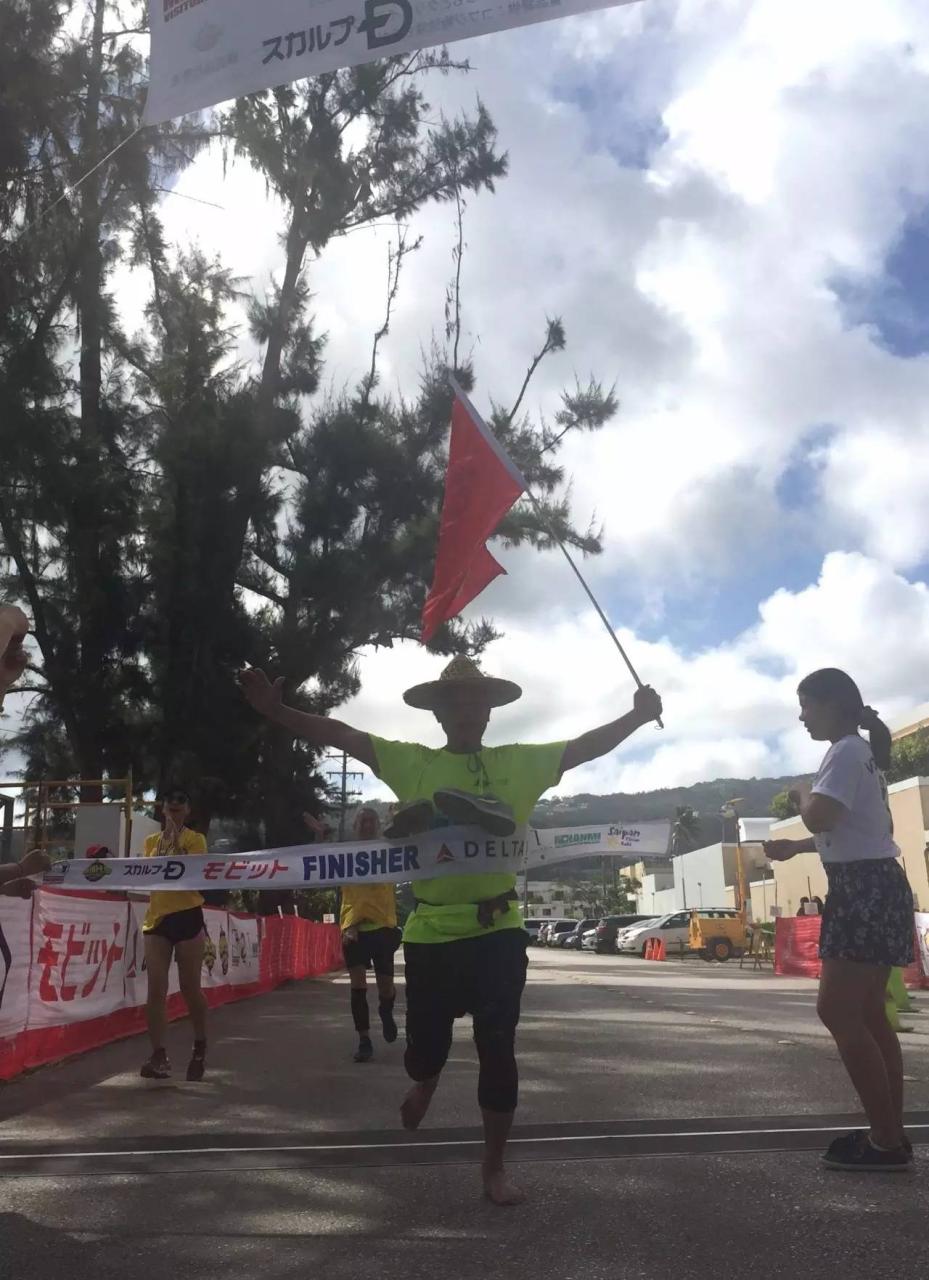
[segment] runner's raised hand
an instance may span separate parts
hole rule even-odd
[[[19,679],[26,667],[28,659],[23,644],[29,629],[28,619],[21,609],[14,605],[6,604],[0,606],[0,698]]]
[[[268,718],[281,706],[284,678],[279,676],[272,684],[262,670],[250,668],[239,672],[239,681],[245,698],[256,711]]]

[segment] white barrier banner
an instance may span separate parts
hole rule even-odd
[[[27,1024],[29,1001],[29,982],[31,951],[31,910],[29,904],[17,899],[0,899],[0,1040],[15,1036],[24,1030]]]
[[[39,1027],[95,1018],[112,1013],[124,1005],[124,960],[127,942],[129,903],[115,899],[77,899],[65,894],[41,893],[34,898],[32,950],[33,973],[28,1026]]]
[[[227,986],[229,982],[230,959],[227,927],[227,913],[223,910],[204,908],[204,917],[207,935],[202,968],[202,986],[206,988]]]
[[[130,902],[124,976],[124,985],[126,1005],[135,1006],[145,1002],[147,994],[147,983],[144,944],[144,939],[141,928],[146,912],[146,904],[138,902]]]
[[[229,939],[230,973],[229,980],[234,985],[256,982],[260,979],[260,922],[257,918],[240,916],[230,913],[228,917]]]
[[[150,0],[150,81],[144,122],[153,124],[233,98],[341,68],[501,30],[621,5],[633,0],[260,0]]]
[[[921,965],[923,975],[929,978],[929,912],[918,912],[914,915],[919,944],[919,953],[918,958]]]

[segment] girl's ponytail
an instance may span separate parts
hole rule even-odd
[[[859,716],[859,727],[867,731],[872,752],[876,763],[881,770],[885,771],[890,767],[891,761],[892,737],[890,730],[872,707],[864,706]]]

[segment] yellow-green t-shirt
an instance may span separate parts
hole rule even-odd
[[[156,891],[151,892],[147,911],[142,927],[144,933],[156,928],[165,916],[204,905],[204,897],[197,891]],[[144,844],[144,857],[175,857],[189,855],[204,855],[208,851],[205,836],[184,826],[180,833],[177,846],[168,846],[163,835],[153,834],[147,837]]]
[[[340,927],[343,931],[356,924],[361,932],[387,928],[395,928],[397,924],[396,899],[395,886],[391,883],[377,883],[363,886],[342,886],[341,897]]]
[[[439,788],[453,788],[480,794],[491,794],[511,807],[518,826],[527,822],[540,796],[559,781],[566,743],[520,744],[483,748],[479,753],[461,754],[412,743],[387,740],[371,735],[377,762],[377,776],[389,786],[401,803],[430,798]],[[511,891],[517,882],[514,874],[488,873],[474,876],[454,876],[416,881],[413,886],[418,905],[406,923],[404,942],[435,943],[485,935],[490,931],[522,927],[522,917],[514,902],[506,911],[495,915],[492,930],[478,924],[476,903]]]

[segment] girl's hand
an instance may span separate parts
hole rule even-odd
[[[788,792],[788,797],[795,806],[798,813],[809,800],[811,795],[811,791],[810,784],[806,782],[797,782]]]
[[[791,858],[797,852],[794,841],[786,839],[763,841],[763,850],[766,857],[771,861],[785,861]]]

